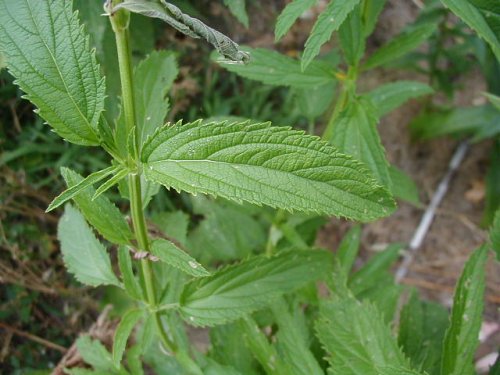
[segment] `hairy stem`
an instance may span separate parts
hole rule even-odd
[[[117,49],[120,77],[122,92],[123,110],[127,134],[130,134],[136,122],[131,57],[128,26],[129,22],[129,14],[126,10],[121,10],[110,16],[111,23],[115,34]],[[131,214],[134,231],[139,248],[143,251],[149,251],[149,241],[147,227],[144,215],[144,210],[141,193],[141,180],[140,172],[134,174],[130,174],[128,180]],[[140,261],[143,281],[146,293],[147,302],[151,308],[160,337],[165,349],[172,353],[176,352],[176,346],[169,338],[161,321],[160,312],[156,311],[157,306],[155,285],[154,282],[154,272],[148,259],[144,259]],[[129,162],[136,159],[138,152],[137,148],[134,151],[136,155],[129,155]],[[112,7],[118,3],[122,0],[116,0],[107,5]]]

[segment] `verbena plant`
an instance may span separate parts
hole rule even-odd
[[[113,97],[106,102],[106,83],[71,1],[45,0],[0,0],[0,49],[13,76],[41,117],[64,139],[78,145],[103,148],[111,158],[109,166],[84,177],[66,167],[61,172],[69,188],[54,199],[48,211],[66,204],[57,230],[66,267],[79,281],[90,286],[111,285],[123,290],[132,302],[117,327],[111,353],[99,342],[85,336],[78,340],[79,352],[92,369],[66,369],[70,374],[142,374],[144,362],[161,374],[379,374],[472,374],[483,303],[484,269],[488,246],[482,246],[471,257],[458,284],[450,322],[445,308],[419,300],[414,292],[399,315],[395,312],[403,288],[395,283],[388,270],[403,246],[393,244],[353,274],[352,269],[359,248],[360,226],[356,226],[347,234],[334,258],[330,252],[313,248],[315,231],[321,223],[314,215],[338,216],[364,222],[387,216],[396,208],[392,194],[416,201],[407,178],[388,164],[376,128],[378,118],[411,97],[432,92],[428,86],[409,81],[389,84],[366,94],[356,93],[358,74],[400,57],[427,39],[436,26],[431,23],[416,24],[361,63],[366,39],[373,30],[384,1],[331,1],[313,29],[300,62],[271,51],[242,49],[226,36],[182,12],[172,3],[141,0],[107,1],[104,8],[115,36],[117,66],[106,60],[105,71],[118,70],[121,93],[119,111]],[[189,37],[206,39],[220,53],[218,60],[233,72],[268,83],[292,85],[311,124],[333,101],[333,84],[341,82],[340,94],[322,139],[291,128],[249,121],[202,122],[163,124],[168,111],[167,91],[177,72],[174,54],[166,51],[153,52],[133,69],[129,34],[130,12],[161,19]],[[222,205],[201,197],[190,199],[193,211],[206,217],[188,240],[187,235],[188,220],[180,210],[155,220],[167,233],[149,229],[144,210],[161,185],[177,191],[226,198]],[[444,1],[483,36],[498,54],[498,39],[493,38],[480,10],[465,1]],[[229,246],[226,260],[245,258],[239,262],[214,269],[210,252],[218,232],[248,231]],[[337,58],[315,60],[320,48],[337,29],[347,71],[335,69]],[[295,0],[284,10],[277,23],[277,38],[282,36],[302,12],[316,2]],[[189,339],[187,326],[210,326],[210,351],[201,353]],[[107,196],[115,186],[130,203],[130,222]],[[116,268],[105,247],[116,245]],[[479,28],[464,9],[482,17]],[[265,208],[257,210],[243,202],[277,208],[277,212]],[[137,326],[134,342],[127,351],[127,340]],[[498,249],[498,232],[492,231],[492,244]],[[251,255],[255,247],[265,250],[265,254]],[[320,297],[319,285],[325,286],[327,297]],[[106,241],[106,245],[94,235],[94,230]]]

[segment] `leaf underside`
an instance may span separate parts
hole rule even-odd
[[[26,97],[37,106],[39,115],[50,124],[60,136],[71,142],[82,145],[99,145],[98,124],[100,115],[104,107],[105,85],[94,56],[90,51],[88,38],[84,34],[76,15],[72,10],[72,1],[38,0],[5,0],[0,2],[0,50],[6,57],[11,74],[16,77],[16,82],[27,95]]]
[[[245,123],[220,123],[202,124],[196,122],[184,125],[179,124],[164,127],[148,140],[143,149],[142,158],[146,178],[177,190],[183,190],[193,194],[201,193],[214,195],[237,201],[246,201],[256,204],[264,204],[278,208],[339,216],[365,221],[388,215],[394,209],[394,202],[389,193],[372,179],[366,168],[318,138],[287,127],[272,127],[267,123],[249,125]]]
[[[309,282],[319,279],[329,270],[332,259],[329,252],[317,250],[295,250],[279,254],[271,258],[263,256],[253,257],[238,264],[227,267],[208,277],[195,280],[186,285],[181,298],[181,312],[184,318],[191,324],[204,326],[220,324],[240,318],[271,303],[274,296],[286,293]]]

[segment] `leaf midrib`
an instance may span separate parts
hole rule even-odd
[[[28,0],[24,0],[27,5],[31,19],[38,33],[37,35],[45,47],[50,56],[58,74],[64,86],[66,95],[68,96],[82,119],[94,136],[98,139],[97,135],[94,131],[93,127],[90,123],[86,117],[81,111],[69,90],[66,82],[55,57],[52,53],[45,40],[41,36],[40,28],[34,17],[32,8]],[[87,105],[88,105],[87,98],[85,94],[85,89],[82,80],[79,80],[81,84],[82,91],[84,94],[83,96]],[[49,6],[48,10],[50,18],[52,19],[52,12]],[[73,40],[70,36],[71,46],[74,47]],[[73,56],[77,62],[76,57],[74,55],[74,48],[72,48]],[[81,75],[81,71],[82,70],[78,69],[79,74]],[[12,20],[15,20],[12,16],[9,11]],[[94,74],[92,74],[94,77],[94,83],[96,83]],[[53,27],[53,23],[51,23],[51,28]],[[53,33],[54,39],[55,37],[55,33]],[[62,11],[65,13],[65,10]],[[63,15],[66,17],[66,14]]]

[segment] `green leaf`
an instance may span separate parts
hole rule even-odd
[[[288,4],[278,17],[275,28],[275,41],[277,42],[289,31],[292,26],[301,15],[306,11],[316,5],[317,0],[294,0]]]
[[[254,218],[239,205],[231,204],[228,202],[214,201],[202,196],[192,197],[195,214],[202,214],[205,218],[190,234],[188,240],[188,248],[192,250],[195,257],[205,263],[210,263],[243,259],[255,252],[265,247],[267,239],[267,228]],[[245,231],[240,229],[245,227]]]
[[[376,370],[378,371],[377,373],[382,375],[423,375],[422,373],[411,369],[398,366],[385,366],[381,367],[377,366]]]
[[[376,50],[365,62],[363,66],[364,70],[372,69],[401,57],[416,48],[426,40],[429,38],[436,28],[436,24],[425,24],[414,27],[404,32],[390,41],[385,45]]]
[[[188,228],[190,224],[190,219],[189,215],[182,211],[165,212],[164,211],[160,212],[155,212],[152,216],[152,220],[162,231],[166,235],[170,238],[172,238],[179,242],[181,245],[185,246],[187,241]]]
[[[386,374],[378,371],[378,367],[390,366],[399,367],[406,372],[410,370],[409,363],[400,350],[395,339],[391,334],[390,328],[385,322],[379,311],[371,303],[361,303],[351,298],[332,301],[326,300],[320,304],[320,314],[315,326],[317,335],[329,356],[327,360],[331,363],[330,373],[337,375],[375,375]]]
[[[63,192],[55,198],[51,203],[46,210],[46,212],[49,212],[60,206],[76,196],[89,187],[105,178],[107,176],[116,172],[117,168],[118,167],[112,166],[104,169],[93,173],[83,179],[78,183],[72,186]]]
[[[76,342],[77,349],[81,356],[87,364],[89,364],[99,371],[114,371],[114,366],[111,354],[107,350],[101,342],[93,339],[90,336],[86,335],[78,338]]]
[[[432,94],[434,91],[431,87],[423,83],[412,81],[397,81],[382,85],[363,95],[366,97],[372,102],[378,113],[378,117],[382,117],[400,106],[407,101],[420,96]]]
[[[349,280],[349,286],[355,295],[365,290],[370,288],[374,285],[386,274],[390,267],[398,258],[403,245],[399,244],[391,244],[383,251],[372,257],[362,268],[352,275],[352,276]]]
[[[211,275],[204,267],[193,258],[185,252],[177,247],[174,243],[163,239],[157,239],[151,243],[151,253],[159,258],[163,262],[168,264],[194,277],[203,277]]]
[[[490,2],[466,0],[441,0],[443,4],[447,7],[460,18],[490,45],[497,59],[500,60],[500,7],[494,2]],[[487,5],[484,8],[480,5]]]
[[[495,252],[497,261],[500,261],[500,209],[498,210],[497,210],[495,215],[494,218],[492,226],[490,229],[490,239],[493,251]]]
[[[466,107],[454,108],[450,110],[435,110],[431,112],[424,112],[412,120],[410,127],[413,136],[426,140],[432,138],[447,135],[457,135],[470,134],[475,135],[475,140],[478,140],[491,137],[500,132],[500,114],[496,109],[489,105]]]
[[[130,171],[126,169],[118,169],[117,173],[115,174],[96,189],[92,198],[93,201],[98,199],[101,195],[117,184],[130,174]]]
[[[484,95],[497,110],[500,110],[500,96],[495,95],[488,93],[484,93]]]
[[[321,46],[327,42],[331,37],[333,32],[339,29],[345,20],[349,13],[353,11],[354,7],[360,3],[360,0],[345,0],[343,1],[331,0],[325,10],[321,13],[312,29],[311,33],[305,44],[305,48],[301,63],[302,70],[305,70],[307,67],[319,53]]]
[[[363,28],[361,15],[360,4],[355,6],[353,11],[349,14],[344,22],[339,29],[339,34],[340,44],[343,51],[345,60],[349,66],[357,66],[364,54],[365,50],[365,42],[366,42]]]
[[[167,95],[174,81],[178,74],[178,69],[175,56],[172,52],[167,51],[153,52],[137,66],[134,72],[134,84],[136,109],[137,127],[139,137],[138,142],[141,146],[149,136],[159,127],[164,125],[164,121],[169,109]]]
[[[494,220],[495,214],[500,207],[500,140],[495,140],[490,155],[490,163],[486,177],[486,191],[485,208],[482,221],[482,226],[490,226]]]
[[[11,74],[17,78],[16,82],[27,95],[27,98],[37,106],[39,115],[51,125],[60,136],[71,142],[82,145],[99,145],[98,122],[104,106],[105,86],[93,53],[90,52],[88,37],[84,35],[76,15],[72,10],[72,1],[31,0],[19,1],[1,1],[0,6],[0,50],[5,55]]]
[[[306,89],[293,89],[297,105],[301,115],[305,116],[310,122],[322,115],[328,108],[331,104],[335,94],[336,84],[334,81],[326,84]]]
[[[266,374],[271,375],[291,374],[290,369],[278,354],[275,347],[271,345],[266,335],[262,331],[255,321],[250,317],[245,317],[238,322],[243,332],[242,338],[247,346],[254,356],[264,369]]]
[[[93,286],[104,285],[120,285],[111,267],[111,263],[104,247],[96,238],[80,212],[69,204],[66,205],[64,214],[59,221],[58,230],[58,237],[61,244],[61,250],[63,254],[63,259],[68,271],[74,275],[76,279],[82,283]]]
[[[296,250],[279,254],[270,258],[259,256],[247,259],[239,264],[230,266],[219,271],[210,277],[194,280],[186,285],[181,298],[181,312],[186,321],[195,325],[212,325],[221,324],[239,318],[271,303],[274,296],[284,294],[317,279],[321,278],[328,270],[331,264],[331,254],[323,251],[300,251]]]
[[[418,189],[415,183],[410,176],[409,176],[404,172],[396,167],[392,165],[389,168],[390,177],[392,184],[392,192],[394,196],[401,199],[413,204],[418,207],[421,206]]]
[[[291,369],[290,374],[297,375],[325,375],[321,367],[311,351],[308,344],[299,328],[299,323],[296,318],[292,316],[284,299],[279,297],[271,307],[279,329],[277,336],[278,350],[282,359],[288,364]]]
[[[465,265],[464,269],[456,287],[453,306],[451,316],[450,325],[446,333],[443,345],[443,352],[441,368],[441,374],[451,375],[468,374],[473,372],[473,359],[478,343],[479,332],[482,320],[482,315],[484,303],[485,277],[485,264],[487,259],[488,251],[487,246],[482,246],[473,253]]]
[[[389,165],[386,158],[384,149],[377,130],[378,118],[376,110],[372,103],[362,97],[360,98],[355,98],[349,101],[345,110],[341,113],[334,123],[332,128],[332,134],[325,134],[325,139],[329,140],[334,146],[338,147],[341,152],[351,155],[356,159],[365,163],[375,175],[379,183],[387,187],[391,187],[391,181],[389,171]]]
[[[380,14],[384,8],[385,4],[386,4],[386,0],[365,0],[363,5],[362,16],[364,27],[364,32],[365,38],[372,34],[374,30]]]
[[[413,366],[422,370],[426,371],[430,374],[439,374],[442,348],[442,343],[448,323],[448,313],[445,307],[435,303],[425,302],[419,300],[417,292],[413,291],[408,302],[402,309],[399,320],[399,325],[398,342],[403,351],[410,359]]]
[[[118,250],[118,263],[124,286],[128,294],[133,298],[137,300],[143,300],[143,294],[139,283],[133,272],[133,268],[129,249],[125,246],[121,246]]]
[[[128,244],[134,236],[120,211],[109,199],[104,196],[100,196],[96,199],[93,199],[95,192],[94,188],[89,185],[84,189],[79,191],[77,195],[73,196],[74,201],[89,223],[105,238],[109,241],[116,244]],[[61,168],[61,173],[68,187],[68,191],[74,186],[81,184],[84,179],[77,173],[68,168]]]
[[[361,234],[361,225],[356,225],[349,230],[344,236],[337,250],[336,256],[339,260],[341,269],[344,271],[345,275],[348,275],[351,271],[360,248]]]
[[[316,61],[310,64],[307,69],[301,70],[299,61],[275,51],[260,48],[256,49],[251,49],[246,47],[243,49],[251,55],[251,59],[249,63],[245,65],[239,64],[230,64],[221,62],[220,65],[232,72],[246,78],[259,81],[265,84],[283,86],[290,86],[305,89],[309,89],[329,83],[335,80],[333,69],[327,63],[320,61]]]
[[[237,19],[239,21],[246,27],[248,28],[249,24],[248,13],[247,15],[245,0],[224,0],[224,4],[228,7],[231,12]]]
[[[202,125],[196,122],[185,125],[166,126],[150,138],[143,148],[142,158],[146,178],[177,190],[184,190],[190,193],[202,193],[216,195],[229,199],[267,205],[279,208],[344,216],[360,220],[368,220],[387,215],[394,207],[394,203],[388,193],[374,182],[364,167],[317,138],[286,127],[271,127],[269,123],[248,125],[244,123],[215,123]]]
[[[226,325],[222,325],[211,328],[209,333],[211,346],[209,355],[222,364],[232,366],[240,370],[245,375],[255,375],[259,374],[255,368],[257,367],[252,355],[244,345],[241,345],[241,341],[244,331],[238,321]]]
[[[119,369],[123,355],[125,351],[127,342],[129,337],[132,332],[133,328],[137,325],[138,321],[143,317],[143,311],[138,309],[134,309],[126,312],[123,316],[115,332],[113,342],[113,348],[112,355],[114,364],[117,369]]]

